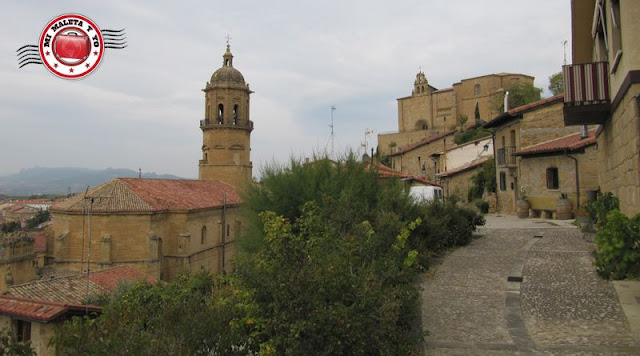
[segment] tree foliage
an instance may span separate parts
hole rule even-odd
[[[255,323],[247,317],[252,306],[243,303],[249,299],[236,290],[233,283],[220,279],[216,280],[205,272],[201,271],[193,275],[184,275],[166,286],[161,283],[151,284],[144,282],[120,287],[115,294],[107,298],[100,316],[75,317],[60,326],[51,340],[51,345],[66,355],[245,355],[258,349],[251,343],[250,335]]]
[[[34,228],[43,223],[50,220],[50,213],[48,209],[40,209],[35,215],[28,219],[27,220],[27,224],[26,224],[28,228]]]
[[[497,112],[504,113],[504,97],[506,92],[509,92],[509,108],[512,109],[533,102],[540,100],[542,89],[536,87],[531,83],[517,82],[505,87],[503,92],[501,94],[493,96],[491,103],[493,110]]]
[[[184,276],[166,286],[139,284],[120,289],[113,298],[106,298],[103,313],[95,318],[74,318],[59,329],[53,342],[64,354],[219,355],[416,355],[423,335],[419,327],[420,306],[417,279],[419,272],[426,267],[431,253],[470,242],[475,226],[483,223],[482,217],[472,211],[458,208],[452,204],[416,204],[403,190],[402,182],[390,179],[381,181],[375,169],[351,157],[340,163],[322,159],[309,164],[294,160],[287,166],[270,166],[263,171],[262,184],[248,187],[244,199],[244,213],[251,226],[239,240],[239,252],[235,261],[235,273],[215,280],[202,272],[193,276]]]
[[[553,95],[557,95],[563,93],[564,93],[564,79],[562,71],[554,74],[549,77],[549,84],[548,88]]]
[[[495,160],[492,158],[483,163],[481,170],[479,172],[472,176],[471,181],[472,183],[468,191],[467,201],[471,202],[482,197],[485,191],[492,193],[496,191],[496,179]]]
[[[8,329],[3,329],[0,333],[0,355],[25,356],[36,356],[36,352],[31,346],[31,342],[21,342],[16,339],[11,333]]]

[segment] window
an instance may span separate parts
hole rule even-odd
[[[546,176],[547,188],[550,189],[559,189],[559,184],[558,169],[554,167],[546,169]]]
[[[230,224],[227,224],[226,229],[226,236],[229,237],[230,235]]]
[[[207,235],[207,230],[206,226],[203,226],[201,232],[201,244],[205,244],[206,243]]]
[[[614,58],[610,68],[611,74],[615,72],[620,61],[622,54],[621,27],[620,19],[620,15],[619,0],[612,0],[610,5],[611,21],[611,47]]]
[[[500,190],[502,191],[506,191],[506,173],[502,171],[501,173],[500,171],[499,182]]]
[[[22,320],[15,320],[16,331],[17,335],[17,341],[22,342],[26,342],[30,340],[31,340],[31,322],[26,321]]]
[[[474,87],[475,97],[476,95],[476,97],[481,95],[481,86],[480,84],[476,84]]]
[[[223,104],[219,104],[218,107],[218,111],[217,115],[218,121],[219,123],[223,123],[224,108]]]

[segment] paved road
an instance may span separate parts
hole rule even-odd
[[[467,246],[450,253],[441,264],[427,273],[423,285],[423,328],[430,332],[425,344],[426,354],[431,355],[640,355],[640,344],[636,343],[612,283],[600,279],[595,273],[588,243],[583,239],[581,232],[567,222],[532,219],[520,220],[514,217],[487,216],[487,227],[480,229],[480,237]]]

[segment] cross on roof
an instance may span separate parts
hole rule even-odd
[[[229,41],[231,40],[231,36],[230,38],[229,34],[227,34],[226,38],[227,42],[226,40],[227,45],[229,45]]]

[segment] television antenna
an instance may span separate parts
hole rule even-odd
[[[334,138],[335,140],[334,133],[334,112],[336,109],[336,105],[332,105],[331,108],[331,121],[329,125],[330,129],[330,133],[329,142],[331,146],[331,150],[330,153],[329,158],[332,158],[334,155]]]
[[[374,131],[375,130],[369,129],[367,128],[364,133],[364,141],[365,142],[361,143],[361,147],[363,147],[365,155],[368,151],[368,140],[370,136]]]

